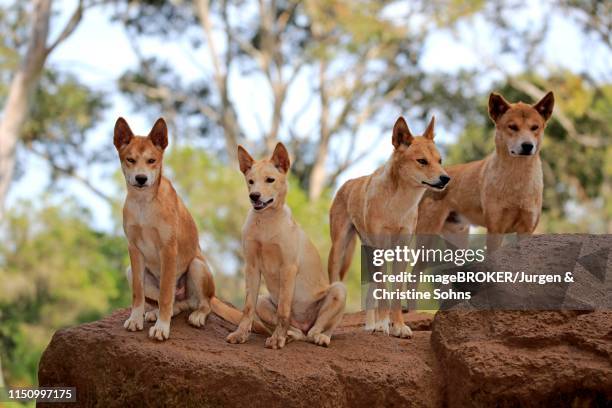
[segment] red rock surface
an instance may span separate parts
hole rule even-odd
[[[435,317],[431,340],[445,378],[445,399],[450,407],[479,406],[521,406],[525,407],[560,406],[583,407],[612,406],[612,312],[465,312],[439,312]]]
[[[431,333],[431,315],[411,313],[404,315],[416,334],[410,341],[362,332],[363,313],[346,315],[330,348],[322,348],[306,343],[296,342],[279,351],[264,349],[264,336],[253,335],[246,345],[228,345],[224,339],[233,326],[212,315],[205,329],[195,329],[187,325],[183,314],[174,319],[170,341],[160,343],[147,339],[146,332],[130,333],[121,327],[128,311],[122,310],[102,320],[57,332],[43,356],[39,370],[40,386],[77,386],[78,406],[124,407],[129,406],[259,406],[264,407],[297,406],[350,407],[395,406],[435,407],[546,406],[589,407],[610,406],[612,399],[612,312],[441,312],[436,315]]]
[[[147,338],[147,326],[144,331],[136,333],[127,332],[122,325],[128,315],[127,310],[121,310],[100,321],[58,331],[42,357],[39,369],[40,386],[77,386],[78,406],[126,407],[139,406],[213,407],[218,406],[271,407],[413,406],[430,407],[442,406],[441,380],[430,344],[430,331],[416,331],[413,339],[403,340],[365,333],[362,328],[362,314],[348,315],[328,349],[301,342],[291,343],[281,350],[264,349],[264,336],[253,335],[246,345],[229,345],[224,339],[233,326],[212,315],[204,329],[189,327],[183,314],[173,319],[171,338],[162,344]],[[429,326],[432,317],[422,314],[408,314],[408,322],[415,328]]]

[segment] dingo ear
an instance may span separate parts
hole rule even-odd
[[[160,117],[155,123],[148,136],[151,140],[153,144],[163,150],[167,147],[168,143],[168,134],[167,127],[166,123],[164,119]]]
[[[496,93],[491,93],[489,99],[488,106],[488,110],[490,118],[495,122],[510,108],[510,104],[500,95]]]
[[[392,144],[396,149],[403,144],[407,146],[411,144],[413,137],[404,118],[400,116],[395,123],[393,128],[392,139]]]
[[[243,174],[245,174],[250,170],[252,166],[254,161],[253,159],[247,151],[240,145],[239,144],[237,151],[237,155],[240,169]]]
[[[553,111],[554,103],[554,95],[552,91],[549,91],[542,99],[533,106],[544,119],[546,122],[551,116]]]
[[[125,145],[129,144],[134,135],[129,126],[127,122],[123,117],[119,117],[115,123],[114,132],[114,138],[113,142],[117,150],[119,150]]]
[[[271,159],[274,164],[278,169],[284,173],[288,172],[290,165],[290,161],[289,154],[284,145],[279,142],[276,146],[272,155]]]
[[[427,127],[423,136],[426,138],[430,140],[433,140],[434,138],[434,132],[435,120],[435,116],[432,116],[432,117]]]

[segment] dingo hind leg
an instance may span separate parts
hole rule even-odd
[[[332,243],[328,260],[328,271],[330,282],[342,281],[346,275],[351,263],[355,247],[357,231],[351,221],[346,205],[346,200],[342,191],[339,191],[334,201],[330,210],[330,231]]]
[[[315,344],[326,347],[329,346],[333,330],[337,327],[341,320],[344,313],[347,292],[344,284],[340,282],[334,282],[329,288],[325,298],[322,303],[315,323],[308,333],[307,339]]]
[[[211,311],[210,300],[215,291],[213,278],[207,263],[204,259],[197,257],[192,260],[187,273],[187,285],[188,297],[187,301],[189,308],[193,310],[189,316],[188,320],[190,324],[196,327],[203,327],[207,318]]]
[[[271,335],[278,323],[277,311],[277,307],[269,296],[259,296],[256,306],[256,316],[264,325],[268,330]],[[287,332],[287,342],[294,340],[305,340],[306,338],[301,329],[291,322]]]

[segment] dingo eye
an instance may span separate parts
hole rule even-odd
[[[538,130],[539,126],[538,125],[534,125],[530,127],[531,131],[535,131]]]
[[[518,131],[519,129],[517,125],[515,124],[511,124],[507,127],[513,131]]]
[[[268,177],[267,179],[266,177],[266,183],[272,183],[276,180],[273,178]]]
[[[147,162],[149,164],[151,164],[155,163],[156,160],[154,159],[148,159]]]
[[[417,162],[422,165],[427,165],[428,163],[429,162],[425,159],[417,159]]]
[[[248,180],[248,182],[250,185],[254,184],[254,182],[251,178],[251,180]]]
[[[440,159],[438,160],[439,164],[442,164],[442,159]]]
[[[127,161],[132,164],[133,164],[137,161],[135,159],[131,158],[127,158]]]

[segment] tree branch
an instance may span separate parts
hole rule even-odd
[[[225,66],[224,71],[221,67],[221,60],[214,41],[212,23],[210,19],[209,0],[196,0],[196,5],[197,11],[208,45],[209,53],[213,63],[215,81],[217,85],[221,106],[220,120],[224,131],[224,135],[227,154],[231,164],[235,164],[235,153],[238,143],[238,139],[241,134],[237,117],[233,104],[229,98],[228,87],[228,73],[230,69],[229,65]],[[231,44],[227,44],[226,53],[230,53]],[[227,64],[231,63],[231,58],[226,58]],[[227,3],[223,2],[223,7],[227,8]]]
[[[199,16],[204,33],[206,37],[209,51],[209,55],[212,61],[215,74],[214,75],[220,89],[225,86],[223,84],[226,73],[222,71],[220,59],[215,43],[212,37],[212,24],[210,20],[210,15],[209,0],[196,0],[197,11]]]
[[[132,81],[123,81],[122,84],[127,90],[134,92],[139,92],[152,99],[157,99],[174,100],[184,102],[190,102],[195,104],[200,112],[210,118],[221,126],[222,126],[220,114],[210,106],[202,103],[199,98],[195,98],[176,91],[164,86],[158,86],[156,87]]]
[[[112,197],[108,195],[101,190],[96,187],[86,178],[78,174],[74,168],[65,168],[54,162],[52,158],[47,154],[43,152],[38,151],[30,146],[29,151],[42,158],[51,166],[53,170],[70,178],[78,181],[87,188],[95,194],[100,198],[110,204],[114,203]]]
[[[72,15],[63,29],[55,41],[53,41],[51,45],[47,47],[45,52],[47,56],[60,44],[68,38],[74,31],[80,22],[82,18],[84,9],[84,0],[79,0],[78,4]]]

